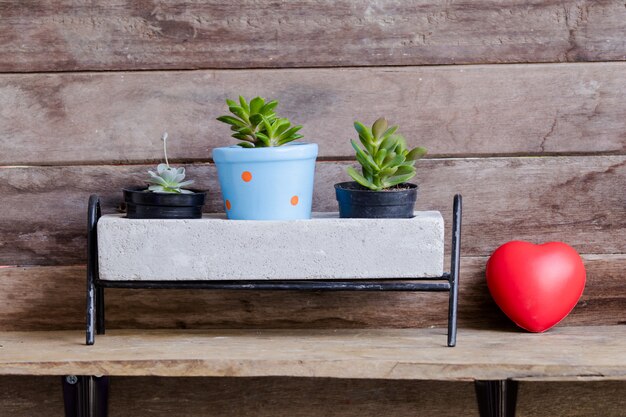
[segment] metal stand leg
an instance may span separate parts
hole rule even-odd
[[[507,380],[480,380],[475,382],[475,389],[478,403],[480,417],[514,417],[515,413],[518,385],[517,381]]]
[[[462,216],[462,198],[460,194],[454,196],[453,211],[452,241],[451,256],[451,269],[449,279],[450,284],[449,305],[448,328],[448,346],[453,348],[456,344],[457,326],[458,296],[460,265],[461,222]]]
[[[89,197],[88,210],[88,235],[87,239],[88,253],[87,279],[86,340],[86,345],[93,345],[95,341],[96,313],[97,315],[97,330],[99,334],[104,333],[104,299],[103,288],[96,288],[95,283],[98,276],[97,251],[97,222],[101,214],[99,199],[95,194]]]
[[[104,292],[104,288],[98,286],[96,289],[96,330],[97,334],[105,334],[105,313]]]
[[[86,324],[86,345],[93,345],[95,341],[95,287],[92,282],[91,283],[88,278],[87,289],[87,301]]]
[[[89,376],[67,376],[62,379],[65,410],[65,417],[107,417],[108,413],[108,396],[109,378],[105,376],[101,377]]]

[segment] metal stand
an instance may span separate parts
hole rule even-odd
[[[462,197],[458,194],[454,196],[453,211],[451,270],[440,277],[428,278],[395,279],[377,280],[350,280],[346,281],[328,280],[303,281],[291,280],[268,281],[264,280],[198,281],[105,281],[99,279],[98,269],[97,224],[101,211],[98,196],[92,195],[89,200],[88,215],[88,259],[87,282],[87,314],[86,345],[93,345],[95,341],[95,334],[105,334],[105,305],[104,288],[182,289],[273,290],[334,291],[449,291],[448,332],[447,345],[451,347],[456,346],[458,296],[462,208]],[[446,281],[444,282],[428,282],[430,281]]]
[[[478,404],[480,417],[515,417],[515,413],[518,385],[517,381],[507,380],[479,380],[475,382],[475,388]]]
[[[105,334],[105,305],[104,288],[182,289],[275,290],[329,291],[449,291],[448,330],[447,345],[453,348],[456,344],[458,297],[462,208],[462,196],[457,194],[454,198],[453,211],[451,270],[440,277],[385,280],[350,280],[346,281],[328,280],[302,281],[292,280],[270,281],[248,280],[216,281],[104,281],[99,279],[97,236],[97,223],[102,214],[98,195],[90,195],[88,209],[88,244],[86,345],[95,344],[95,334]],[[68,376],[63,378],[63,388],[66,417],[107,417],[108,377],[82,376]],[[481,416],[493,416],[512,417],[508,414],[484,414],[481,410]],[[477,394],[483,381],[477,381]]]
[[[108,395],[109,379],[105,376],[101,377],[89,376],[71,376],[62,377],[63,393],[65,409],[65,417],[106,417],[108,412]]]

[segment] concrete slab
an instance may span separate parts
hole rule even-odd
[[[270,280],[293,279],[353,279],[431,277],[441,276],[443,272],[444,240],[443,218],[439,212],[416,212],[413,219],[339,219],[337,213],[315,214],[312,220],[278,221],[234,221],[215,214],[192,220],[128,219],[118,215],[105,215],[98,221],[99,264],[100,278],[104,280],[219,280],[264,279]]]

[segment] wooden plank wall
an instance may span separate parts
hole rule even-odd
[[[484,282],[484,262],[495,247],[510,239],[567,241],[583,254],[589,277],[581,303],[561,325],[626,324],[626,101],[626,6],[618,0],[481,0],[467,1],[405,0],[183,1],[115,0],[104,3],[41,0],[34,3],[11,0],[0,2],[0,329],[82,329],[84,308],[85,214],[88,194],[96,192],[103,196],[105,213],[118,208],[122,186],[142,184],[147,168],[161,157],[160,133],[170,132],[172,159],[188,165],[188,173],[211,192],[207,211],[222,210],[210,148],[231,144],[227,129],[214,119],[225,111],[223,99],[239,94],[278,97],[285,114],[304,126],[305,138],[321,145],[313,207],[321,212],[335,210],[332,184],[347,179],[344,168],[353,162],[349,142],[355,117],[369,123],[382,114],[400,125],[411,144],[427,146],[431,155],[419,163],[417,180],[422,191],[416,208],[441,210],[449,220],[453,193],[462,192],[465,199],[460,326],[513,328],[489,299]],[[476,416],[471,384],[283,379],[124,379],[113,381],[112,416],[217,415],[223,416],[402,415]],[[163,293],[110,290],[108,317],[110,327],[395,327],[444,325],[446,314],[445,297],[419,294],[324,294],[174,291]],[[520,416],[576,415],[616,416],[623,412],[626,387],[619,383],[524,383],[520,392]],[[0,377],[0,416],[45,416],[61,414],[58,380],[52,378]]]

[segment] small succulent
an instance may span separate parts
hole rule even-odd
[[[194,182],[193,180],[183,181],[185,177],[185,168],[181,167],[180,168],[170,167],[167,156],[167,141],[168,135],[166,131],[162,137],[163,144],[164,148],[165,162],[157,165],[157,172],[149,170],[150,177],[148,181],[152,184],[148,187],[148,191],[159,193],[167,193],[190,194],[194,192],[181,188],[190,185]]]
[[[405,182],[412,178],[416,173],[414,163],[428,152],[425,148],[417,147],[411,150],[407,149],[406,141],[402,135],[395,133],[399,126],[389,126],[386,118],[378,118],[370,129],[357,121],[353,124],[365,149],[361,149],[355,141],[351,140],[352,145],[356,152],[356,158],[362,168],[361,174],[352,167],[348,167],[347,172],[359,184],[374,191],[378,191],[392,187]]]
[[[267,101],[260,97],[255,97],[248,103],[243,96],[239,96],[239,102],[227,99],[226,102],[232,115],[218,116],[217,120],[230,125],[233,132],[232,137],[242,141],[237,145],[246,148],[274,147],[284,145],[290,142],[303,137],[302,135],[297,133],[303,126],[298,125],[292,127],[289,119],[278,117],[274,111],[278,104],[277,100]]]

